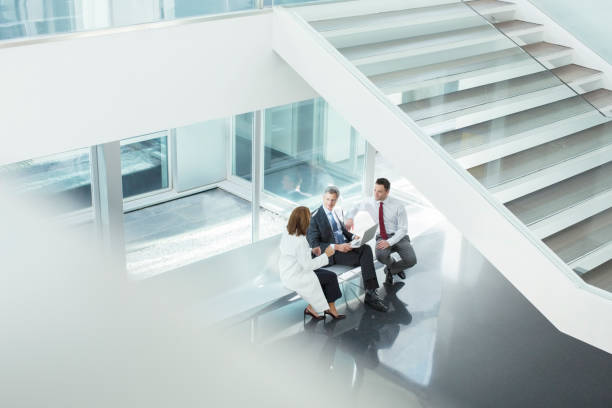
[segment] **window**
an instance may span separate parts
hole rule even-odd
[[[322,99],[316,99],[265,110],[265,121],[264,172],[264,187],[265,191],[295,203],[311,206],[320,203],[320,197],[325,187],[332,184],[340,187],[343,197],[361,194],[361,181],[363,176],[365,144],[362,138]]]
[[[138,137],[121,141],[121,165],[123,192],[124,198],[131,197],[160,190],[169,188],[168,159],[168,138],[166,132],[155,133],[155,134]]]

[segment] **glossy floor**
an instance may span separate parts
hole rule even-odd
[[[491,265],[445,221],[441,220],[415,236],[413,240],[419,263],[407,273],[406,281],[397,279],[393,286],[385,285],[379,290],[391,308],[388,313],[379,313],[362,304],[361,290],[357,284],[344,284],[344,298],[339,301],[340,311],[347,314],[347,319],[335,322],[302,321],[303,300],[296,300],[282,307],[272,307],[232,327],[229,332],[250,339],[257,351],[263,355],[289,349],[301,354],[311,354],[307,360],[321,375],[340,385],[347,398],[365,398],[364,392],[375,382],[381,403],[394,395],[406,406],[454,407],[612,407],[612,356],[559,332]],[[379,270],[379,281],[384,278]]]

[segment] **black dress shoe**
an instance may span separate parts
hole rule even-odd
[[[384,283],[388,285],[392,285],[393,283],[393,277],[391,272],[388,266],[385,266],[384,271],[386,275],[385,281]]]
[[[380,298],[376,292],[372,292],[374,293],[366,293],[364,301],[365,303],[374,309],[381,312],[386,312],[388,311],[388,307]]]
[[[406,275],[404,271],[403,270],[399,272],[398,273],[397,275],[402,279],[406,279]]]

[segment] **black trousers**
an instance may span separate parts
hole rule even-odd
[[[317,276],[322,288],[324,294],[328,303],[331,303],[338,299],[342,296],[339,286],[337,275],[333,272],[323,269],[318,269],[314,271]]]
[[[358,248],[353,248],[351,251],[344,253],[338,251],[337,250],[333,256],[335,264],[350,266],[361,266],[361,271],[365,289],[375,289],[379,287],[378,281],[376,275],[371,247],[368,245],[364,245]]]

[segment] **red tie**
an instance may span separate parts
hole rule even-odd
[[[384,223],[383,210],[383,202],[380,202],[379,211],[379,219],[380,235],[383,240],[387,240],[388,238],[385,227]]]

